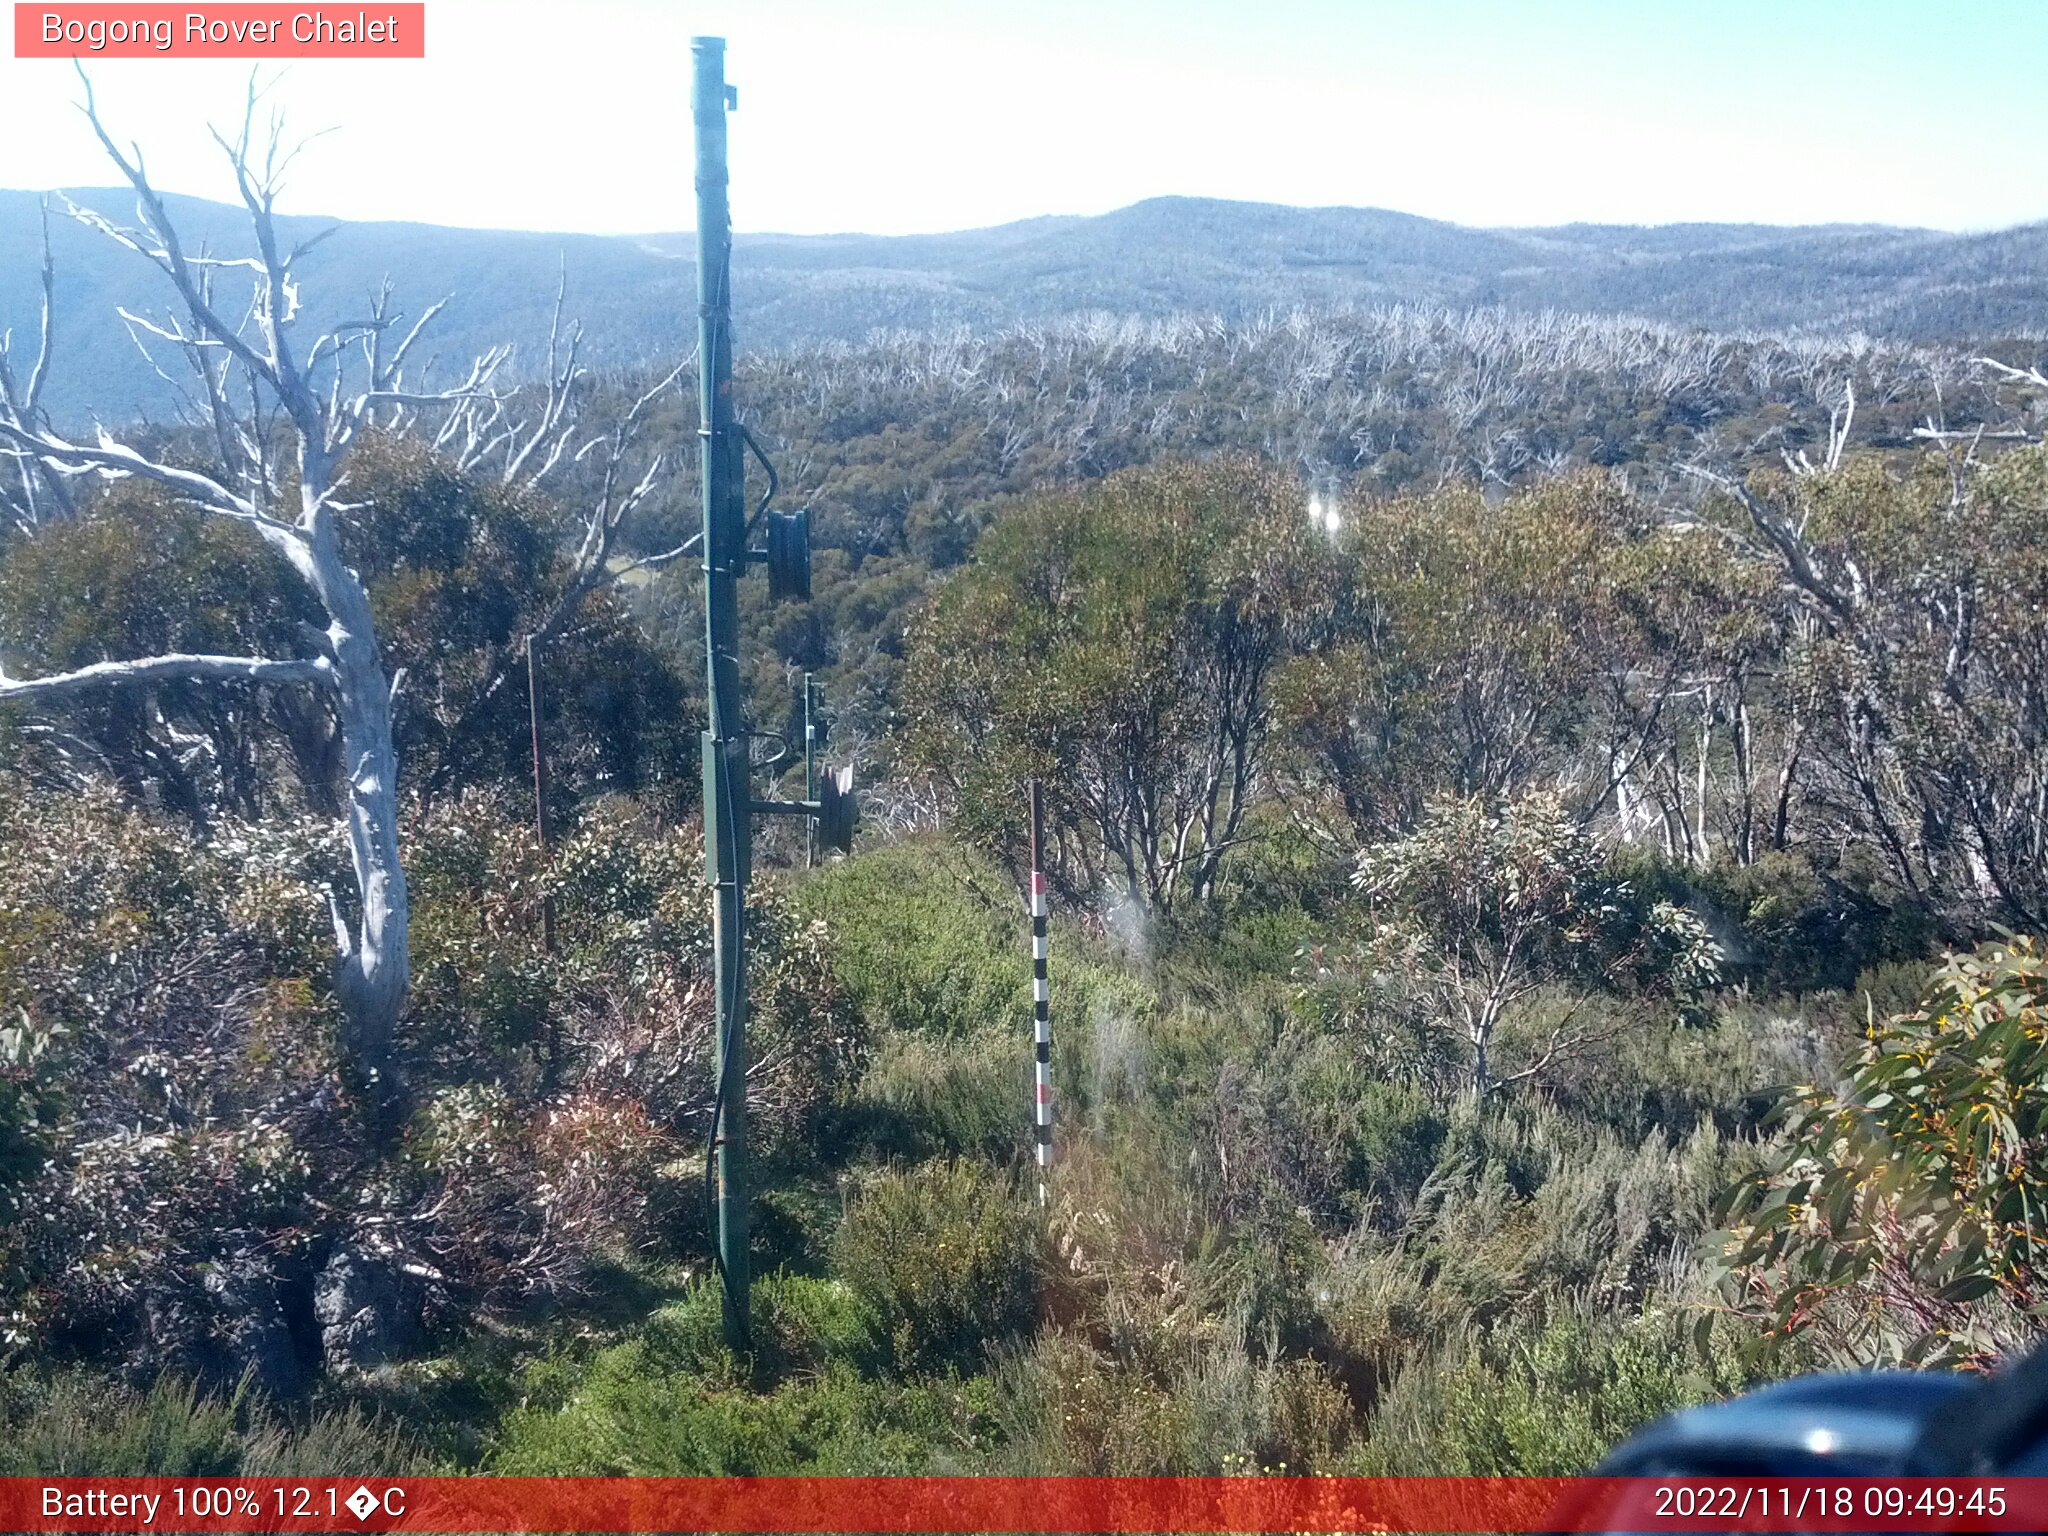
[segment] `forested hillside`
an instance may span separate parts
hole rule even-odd
[[[773,602],[750,580],[742,630],[759,760],[771,757],[803,671],[828,682],[831,767],[855,766],[868,811],[853,853],[810,855],[787,821],[760,831],[749,914],[756,1274],[750,1353],[723,1344],[705,1201],[714,1010],[698,767],[703,637],[693,385],[655,329],[631,365],[539,377],[439,393],[417,381],[388,313],[315,341],[349,293],[332,250],[256,259],[245,331],[160,244],[169,290],[202,335],[191,422],[74,439],[22,350],[0,384],[0,1213],[0,1473],[1579,1472],[1655,1415],[1786,1373],[1850,1363],[1984,1367],[2035,1340],[2048,1114],[2048,380],[2037,344],[1751,332],[1518,307],[1516,262],[1634,295],[1722,294],[1730,307],[1890,303],[1942,281],[1999,305],[2041,277],[2026,248],[1866,230],[1475,233],[1380,216],[1151,204],[1162,238],[1083,220],[904,244],[884,285],[974,249],[1022,295],[1030,265],[1102,235],[1159,261],[1161,311],[831,340],[749,353],[735,381],[745,420],[817,539],[811,600]],[[1428,271],[1444,303],[1213,305],[1166,235],[1192,227],[1336,281],[1367,230],[1376,272]],[[1023,785],[1046,792],[1057,1157],[1037,1200]],[[474,322],[545,355],[553,244],[530,275],[479,235]],[[812,305],[870,257],[854,242],[791,242],[779,258]],[[776,303],[765,241],[744,281]],[[1753,275],[1775,251],[1812,285]],[[622,314],[590,304],[592,351]]]
[[[736,257],[739,341],[745,352],[864,340],[877,330],[991,330],[1097,314],[1152,320],[1188,313],[1238,323],[1292,310],[1415,305],[1643,317],[1686,329],[1868,335],[1902,341],[1984,342],[2039,331],[2048,305],[2048,229],[2038,225],[1974,236],[1870,226],[1576,226],[1484,231],[1379,209],[1310,209],[1163,197],[1095,217],[1048,217],[990,229],[908,237],[740,235]],[[589,328],[591,360],[618,367],[681,352],[694,337],[694,249],[689,235],[605,237],[365,223],[345,226],[308,254],[302,266],[311,325],[354,314],[388,276],[408,312],[449,297],[437,344],[451,366],[504,341],[541,336],[562,273]],[[60,215],[52,227],[61,273],[58,319],[69,339],[65,368],[52,380],[50,402],[61,414],[165,415],[174,394],[138,357],[114,306],[146,314],[163,299],[118,248]],[[0,329],[33,330],[40,220],[37,193],[0,191]],[[174,196],[167,203],[199,248],[234,244],[241,210]],[[125,191],[85,190],[76,199],[120,222],[133,202]],[[333,222],[309,217],[279,219],[282,237],[303,242]]]
[[[1990,372],[1954,350],[1858,340],[1719,336],[1594,316],[1395,308],[1357,313],[1302,312],[1250,322],[1093,320],[978,337],[958,332],[805,348],[742,362],[747,419],[778,451],[788,500],[811,507],[818,554],[813,601],[805,610],[755,613],[757,685],[776,698],[785,662],[825,672],[847,724],[885,758],[906,625],[931,582],[967,558],[984,528],[1018,498],[1160,459],[1249,453],[1289,467],[1332,505],[1468,482],[1489,498],[1573,469],[1608,469],[1655,510],[1690,504],[1698,488],[1681,470],[1697,463],[1744,469],[1826,461],[1831,427],[1845,427],[1861,449],[1908,464],[1928,451],[1930,428],[1956,433],[1959,452],[1980,429],[1993,447],[2040,428],[2038,391],[2000,390]],[[697,517],[694,480],[685,474],[655,492],[627,543],[655,551],[673,543]],[[643,621],[688,647],[698,627],[690,572],[680,570],[636,590]],[[695,405],[679,392],[656,407],[651,428],[687,458]],[[572,466],[561,481],[571,502],[590,487]]]

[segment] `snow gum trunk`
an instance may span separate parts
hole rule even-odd
[[[329,516],[321,509],[309,547],[309,575],[327,611],[345,770],[345,815],[359,903],[353,935],[337,920],[338,990],[344,1013],[344,1049],[369,1096],[374,1116],[386,1129],[403,1111],[404,1087],[394,1050],[396,1023],[409,987],[409,902],[398,846],[397,767],[392,728],[392,689],[375,637],[367,592],[358,574],[343,561]]]

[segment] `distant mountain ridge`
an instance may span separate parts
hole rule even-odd
[[[1279,308],[1417,303],[1624,314],[1717,331],[1800,329],[1922,340],[1975,340],[2048,330],[2048,222],[1977,235],[1869,225],[1790,227],[1709,224],[1479,229],[1379,209],[1313,208],[1163,196],[1098,216],[1053,216],[955,233],[909,236],[740,234],[735,245],[736,330],[742,351],[861,339],[878,329],[993,328],[1094,311],[1150,317],[1189,311],[1235,317]],[[349,223],[302,263],[308,328],[355,313],[388,273],[408,311],[454,296],[436,332],[436,352],[451,364],[506,341],[528,354],[543,340],[560,268],[567,267],[570,311],[585,323],[590,361],[606,366],[680,355],[695,342],[694,239],[688,235],[610,237],[460,229],[418,224]],[[172,401],[113,314],[117,304],[144,311],[163,305],[165,284],[137,257],[68,219],[54,218],[61,349],[50,404],[68,418],[93,410],[112,419],[161,413]],[[37,308],[39,193],[0,190],[0,326],[32,334]],[[177,196],[168,200],[188,246],[240,253],[249,243],[240,209]],[[74,191],[77,201],[122,218],[133,200],[121,191]],[[281,222],[296,239],[337,221],[295,216]]]

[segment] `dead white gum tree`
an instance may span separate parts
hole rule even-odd
[[[135,223],[127,226],[73,204],[66,211],[158,267],[174,296],[166,317],[120,313],[145,351],[180,355],[192,374],[191,413],[218,459],[211,469],[195,469],[140,451],[101,425],[87,442],[58,433],[37,400],[50,348],[50,285],[46,279],[42,348],[28,386],[0,389],[0,447],[42,484],[59,487],[78,476],[135,477],[162,484],[198,510],[246,524],[304,580],[325,610],[325,628],[305,627],[305,655],[282,657],[175,654],[111,661],[37,679],[0,675],[0,699],[27,698],[141,680],[208,679],[309,687],[325,691],[339,723],[344,757],[344,810],[355,885],[351,912],[330,892],[345,1057],[369,1099],[373,1122],[388,1130],[404,1112],[405,1094],[394,1051],[395,1026],[409,985],[408,896],[399,854],[393,699],[402,679],[386,673],[364,582],[343,556],[339,520],[348,510],[344,457],[364,429],[387,427],[399,414],[481,395],[502,354],[481,360],[461,387],[433,394],[407,389],[405,361],[442,304],[431,305],[408,327],[394,310],[388,285],[364,318],[329,329],[302,346],[294,325],[300,309],[295,267],[323,235],[289,248],[279,238],[273,202],[293,154],[274,115],[260,145],[254,132],[259,96],[252,85],[239,136],[214,135],[228,157],[254,235],[256,255],[227,259],[184,248],[136,145],[123,150],[105,127],[87,82],[82,108],[99,140],[136,195]]]

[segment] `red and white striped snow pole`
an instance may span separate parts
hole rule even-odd
[[[1047,1184],[1052,1158],[1052,1093],[1048,971],[1048,909],[1046,880],[1042,868],[1043,812],[1041,783],[1034,778],[1029,784],[1030,830],[1030,905],[1032,940],[1035,1056],[1034,1075],[1034,1123],[1039,1200],[1042,1206],[1048,1198]]]

